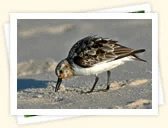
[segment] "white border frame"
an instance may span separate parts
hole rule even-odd
[[[121,13],[11,13],[10,18],[10,40],[11,44],[10,55],[10,62],[12,62],[12,64],[10,64],[10,82],[11,88],[10,86],[11,102],[11,114],[14,115],[157,115],[158,113],[158,23],[157,14],[153,13]],[[17,109],[17,19],[152,19],[152,109]]]
[[[124,13],[125,12],[126,13],[139,11],[143,10],[141,11],[145,11],[145,13],[150,13],[151,11],[151,5],[146,3],[145,4],[141,4],[126,6],[114,8],[105,9],[93,10],[87,12],[99,12],[99,13],[103,12],[104,14],[104,12],[109,13],[109,12],[114,13]]]
[[[21,115],[17,116],[17,123],[20,124],[24,124],[37,123],[46,122],[47,121],[60,120],[69,119],[76,118],[79,116],[61,116],[63,115],[57,116],[54,115],[50,116],[52,115],[48,116],[34,116],[30,117],[20,116]]]

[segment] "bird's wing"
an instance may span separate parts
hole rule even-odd
[[[77,42],[71,49],[68,56],[69,60],[73,61],[76,64],[82,67],[91,67],[96,64],[105,61],[112,61],[128,56],[133,50],[134,49],[128,48],[117,43],[118,42],[110,39],[100,38],[102,37],[89,36]]]

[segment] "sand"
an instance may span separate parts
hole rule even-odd
[[[94,80],[94,76],[90,77],[84,76],[79,77],[75,77],[70,80],[64,81],[61,85],[59,92],[54,92],[54,88],[56,84],[56,80],[51,79],[57,79],[53,71],[58,63],[51,59],[47,59],[42,62],[40,61],[30,61],[26,63],[21,63],[18,65],[18,69],[22,70],[22,73],[18,72],[18,92],[17,96],[18,100],[18,108],[23,109],[68,109],[82,108],[84,109],[88,108],[90,109],[101,108],[106,109],[104,108],[110,109],[114,108],[116,109],[127,108],[131,109],[140,108],[147,109],[151,108],[152,99],[151,95],[152,93],[151,88],[152,90],[152,84],[151,79],[139,78],[141,79],[130,79],[114,81],[111,81],[110,88],[108,91],[105,91],[106,85],[101,82],[98,83],[95,89],[92,93],[86,93],[90,89],[92,84]],[[105,81],[106,76],[104,75],[100,75],[100,81]]]
[[[151,31],[151,20],[99,20],[95,21],[89,20],[75,20],[77,21],[69,20],[18,20],[18,67],[17,77],[18,75],[17,84],[17,107],[21,109],[76,109],[80,108],[89,109],[140,109],[152,109],[152,63],[151,44],[152,40]],[[106,73],[99,74],[100,79],[93,93],[84,93],[91,88],[94,81],[94,76],[86,76],[74,77],[71,79],[63,81],[61,88],[58,92],[54,92],[54,87],[57,81],[57,78],[54,72],[56,66],[59,61],[67,56],[69,50],[74,43],[81,38],[91,34],[96,34],[105,37],[109,37],[119,41],[122,44],[129,47],[137,49],[141,48],[145,48],[146,52],[139,56],[147,61],[147,63],[137,61],[133,62],[129,62],[111,71],[112,74],[110,80],[111,83],[109,91],[103,91],[106,87]]]

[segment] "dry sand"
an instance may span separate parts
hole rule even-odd
[[[78,88],[66,87],[63,85],[61,85],[61,89],[56,93],[54,92],[54,88],[55,82],[48,82],[47,86],[46,88],[26,89],[23,91],[19,91],[18,94],[18,108],[31,109],[29,108],[35,109],[33,108],[40,109],[46,108],[55,109],[63,108],[65,109],[70,108],[72,109],[77,108],[81,108],[85,109],[88,108],[92,109],[97,108],[105,108],[109,109],[116,108],[127,108],[131,109],[140,108],[147,109],[151,108],[151,91],[146,91],[151,89],[151,80],[150,80],[145,79],[146,82],[144,83],[139,84],[135,87],[130,86],[130,82],[126,81],[122,81],[117,82],[117,81],[111,83],[110,90],[108,91],[104,91],[105,86],[104,85],[100,86],[97,86],[93,93],[84,93],[90,89],[88,88]],[[143,81],[145,80],[137,80],[139,81]]]
[[[77,21],[69,20],[18,20],[18,68],[17,77],[18,75],[17,84],[17,107],[21,109],[45,109],[68,108],[72,109],[83,108],[91,108],[126,109],[124,108],[133,109],[151,109],[152,105],[152,63],[151,44],[152,40],[151,31],[151,20],[101,20],[97,21],[85,20],[75,20]],[[122,66],[112,70],[110,91],[102,91],[106,86],[106,73],[99,74],[100,79],[93,93],[88,94],[84,93],[91,88],[94,80],[94,76],[88,76],[74,77],[63,82],[59,91],[55,93],[54,88],[57,78],[54,72],[56,66],[59,61],[67,56],[69,50],[74,43],[81,38],[90,34],[97,34],[104,37],[109,37],[119,41],[122,44],[129,47],[137,49],[141,48],[145,48],[146,52],[140,56],[141,58],[146,59],[147,63],[135,61],[136,62],[129,62]]]
[[[131,79],[115,81],[111,81],[110,90],[104,91],[107,85],[98,83],[93,93],[86,93],[91,87],[93,81],[95,80],[93,76],[90,80],[87,76],[75,77],[70,80],[64,81],[60,88],[59,92],[54,93],[54,88],[57,82],[50,79],[56,79],[54,72],[53,72],[57,63],[51,59],[47,59],[42,62],[40,61],[29,61],[26,63],[24,62],[17,65],[19,70],[18,75],[18,108],[23,109],[53,109],[64,108],[64,109],[68,108],[72,109],[79,108],[84,108],[84,109],[88,108],[92,109],[97,108],[105,108],[110,109],[114,108],[116,109],[127,108],[131,109],[140,108],[147,109],[151,108],[151,94],[152,94],[151,90],[152,86],[151,83],[151,79],[147,79],[143,78],[139,79]],[[102,78],[101,76],[100,74],[100,78]],[[42,78],[44,79],[37,79]]]

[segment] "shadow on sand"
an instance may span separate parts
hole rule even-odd
[[[46,81],[31,79],[17,79],[17,91],[19,91],[30,88],[46,88],[48,84],[48,82],[49,82],[51,81]]]

